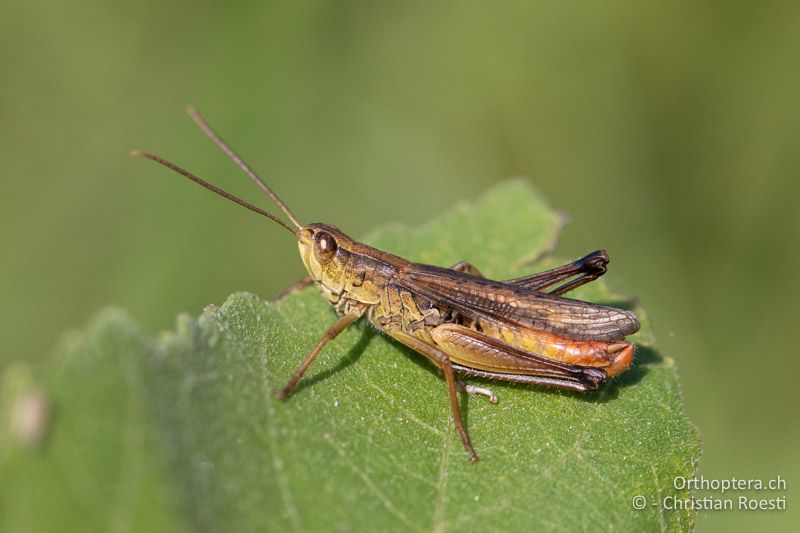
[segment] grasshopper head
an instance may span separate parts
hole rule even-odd
[[[349,261],[353,241],[337,228],[329,225],[318,223],[312,223],[301,228],[298,232],[298,245],[302,261],[313,280],[317,282],[324,296],[332,303],[336,303],[344,292],[346,283],[346,266]]]

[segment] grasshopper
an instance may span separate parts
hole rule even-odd
[[[274,215],[236,197],[168,161],[150,153],[135,151],[131,155],[147,158],[169,168],[217,194],[275,221],[295,236],[308,276],[292,288],[315,284],[340,317],[323,336],[277,395],[281,400],[289,396],[325,345],[363,316],[376,329],[427,358],[444,376],[456,429],[472,462],[479,460],[463,420],[458,398],[459,388],[470,395],[484,394],[494,404],[498,398],[491,390],[464,383],[457,375],[585,392],[598,389],[608,378],[627,370],[633,358],[634,346],[623,339],[639,330],[639,322],[632,312],[563,297],[568,292],[605,274],[609,258],[603,249],[551,270],[505,281],[488,280],[472,265],[464,260],[448,268],[419,264],[356,241],[337,228],[323,223],[301,224],[285,204],[191,106],[186,110],[195,123],[273,200],[294,227]]]

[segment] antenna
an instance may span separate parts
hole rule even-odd
[[[230,157],[236,164],[242,170],[271,198],[298,229],[300,229],[301,225],[294,216],[287,206],[282,200],[252,169],[221,137],[205,120],[197,111],[193,106],[187,106],[187,112],[192,119],[210,139]]]
[[[134,150],[129,154],[133,156],[149,159],[166,167],[182,175],[200,185],[223,197],[257,213],[267,217],[278,223],[294,235],[295,231],[283,221],[272,214],[261,209],[225,191],[198,177],[186,170],[164,159],[150,153]],[[298,224],[298,230],[301,225]]]

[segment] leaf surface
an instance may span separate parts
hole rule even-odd
[[[663,511],[654,503],[668,496],[689,497],[672,486],[674,477],[693,475],[700,452],[699,435],[684,413],[674,362],[654,348],[644,310],[635,308],[642,321],[634,367],[597,393],[581,395],[492,382],[501,402],[495,406],[480,398],[462,398],[467,424],[481,461],[471,465],[453,428],[443,379],[420,357],[359,322],[326,347],[289,401],[279,402],[274,395],[336,317],[313,288],[274,303],[246,293],[234,294],[220,307],[209,306],[198,319],[181,314],[175,331],[151,340],[124,311],[101,311],[83,333],[71,335],[64,343],[52,369],[40,380],[52,408],[48,433],[37,450],[16,440],[10,413],[19,394],[1,395],[0,524],[3,529],[192,530],[336,530],[527,531],[568,527],[574,530],[674,530],[692,527],[693,511]],[[502,183],[473,204],[464,203],[419,228],[385,227],[364,239],[368,243],[416,261],[445,265],[467,258],[489,277],[501,279],[555,265],[551,258],[529,264],[552,248],[562,221],[524,180]],[[611,304],[625,304],[599,281],[576,291],[575,297]],[[3,375],[3,390],[25,390],[14,367]],[[646,509],[635,511],[631,502],[639,494],[647,499]]]

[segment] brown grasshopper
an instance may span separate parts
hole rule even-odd
[[[309,274],[297,287],[315,283],[326,300],[331,303],[339,316],[277,395],[282,399],[288,397],[324,346],[363,315],[377,329],[427,358],[444,375],[456,428],[472,462],[478,460],[462,418],[457,392],[459,388],[471,395],[483,394],[494,404],[498,397],[490,390],[466,384],[456,378],[456,374],[494,380],[538,385],[581,392],[596,390],[609,378],[626,370],[633,359],[634,346],[623,339],[640,329],[636,316],[627,311],[562,297],[567,292],[604,275],[609,260],[605,251],[599,250],[571,263],[544,272],[505,281],[486,280],[475,267],[463,260],[449,268],[418,264],[358,242],[333,226],[321,223],[300,224],[282,200],[273,192],[191,106],[187,111],[196,124],[277,204],[293,225],[294,229],[277,217],[222,190],[170,162],[149,153],[134,151],[132,155],[150,159],[179,173],[218,194],[277,222],[297,238],[301,258]]]

